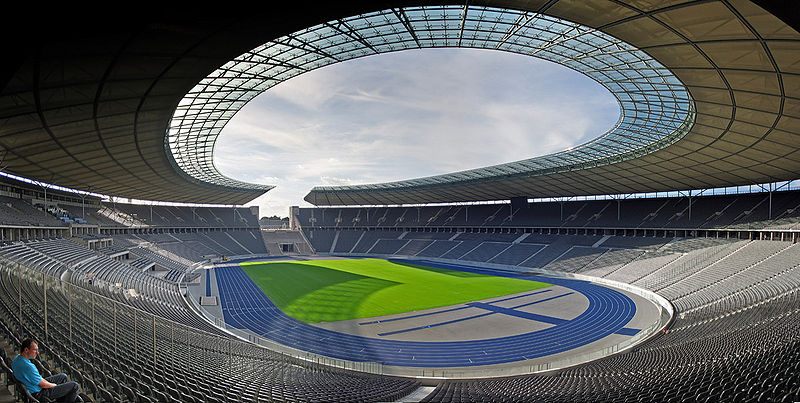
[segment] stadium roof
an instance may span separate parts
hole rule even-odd
[[[772,14],[748,1],[537,1],[453,2],[451,6],[434,6],[432,2],[366,2],[312,10],[302,7],[287,11],[232,17],[166,19],[152,15],[133,23],[67,21],[48,26],[36,36],[21,40],[8,51],[11,70],[0,73],[0,145],[5,151],[4,165],[15,174],[93,192],[140,199],[213,203],[246,203],[271,187],[247,184],[222,176],[213,166],[213,145],[222,127],[251,98],[279,82],[315,68],[361,56],[409,48],[452,46],[489,48],[528,54],[562,63],[599,81],[619,99],[623,116],[617,126],[597,140],[557,154],[453,174],[384,184],[315,188],[305,199],[318,205],[423,203],[506,199],[515,196],[531,197],[626,193],[724,186],[795,179],[800,168],[800,34]]]

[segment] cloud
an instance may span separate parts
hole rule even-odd
[[[371,183],[407,179],[514,161],[559,151],[599,136],[613,126],[619,115],[617,102],[609,92],[592,80],[564,67],[529,57],[498,52],[458,49],[429,49],[398,52],[341,63],[310,72],[274,87],[245,106],[225,127],[216,145],[215,164],[226,175],[242,180],[279,186],[254,202],[261,207],[261,214],[286,215],[290,205],[303,204],[302,199],[312,187]]]
[[[350,185],[354,182],[348,178],[339,178],[327,176],[322,176],[320,179],[322,184],[326,186],[339,186]]]
[[[310,111],[318,110],[320,108],[332,99],[336,98],[345,83],[340,80],[338,75],[328,69],[319,69],[314,71],[310,74],[306,73],[292,79],[279,84],[268,90],[271,96],[276,101],[282,101],[303,110]]]

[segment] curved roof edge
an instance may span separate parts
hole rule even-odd
[[[489,49],[532,56],[557,63],[581,73],[601,84],[614,95],[620,105],[621,117],[612,129],[593,140],[563,152],[525,160],[438,176],[391,183],[339,188],[316,188],[311,192],[334,191],[377,191],[433,185],[440,186],[490,178],[558,172],[588,165],[596,166],[625,159],[644,150],[653,150],[674,142],[687,133],[694,120],[694,107],[685,86],[661,64],[634,46],[593,28],[536,12],[480,6],[458,5],[444,6],[438,5],[387,9],[330,21],[278,38],[242,54],[213,72],[192,89],[181,101],[173,116],[167,143],[178,166],[189,175],[203,181],[222,184],[231,182],[217,171],[213,163],[214,145],[225,125],[242,107],[259,94],[282,82],[314,69],[362,57],[410,49],[451,47]]]
[[[546,6],[546,13],[590,26],[630,43],[647,53],[667,68],[685,85],[696,107],[694,121],[685,136],[661,148],[646,149],[626,160],[609,160],[555,170],[461,179],[437,183],[436,177],[374,185],[314,188],[304,200],[317,205],[385,205],[438,203],[508,199],[514,197],[548,197],[634,193],[731,186],[796,179],[800,168],[800,111],[800,33],[754,3],[745,2],[688,2],[665,6],[632,2],[628,4],[587,1],[579,5],[560,2]]]
[[[0,27],[6,39],[6,62],[0,69],[0,155],[5,169],[17,175],[90,192],[140,199],[201,203],[242,204],[262,194],[262,190],[240,190],[193,181],[174,168],[164,145],[172,115],[183,96],[205,76],[233,58],[270,40],[318,24],[374,10],[424,4],[461,4],[455,1],[378,1],[370,2],[323,3],[310,8],[305,4],[287,5],[278,12],[261,13],[219,10],[213,14],[184,12],[178,17],[144,11],[126,21],[111,17],[99,19],[90,14],[66,16],[36,9],[38,28],[32,31],[26,19],[10,20]],[[317,198],[320,203],[380,204],[380,200],[425,200],[469,198],[479,200],[493,193],[531,195],[616,194],[641,191],[716,187],[794,179],[800,170],[800,51],[798,31],[758,5],[770,6],[769,1],[711,1],[662,3],[649,1],[480,0],[469,2],[470,6],[506,7],[548,14],[606,32],[639,48],[664,65],[685,84],[696,106],[694,127],[683,139],[646,156],[603,166],[541,176],[529,183],[520,178],[457,187],[395,191],[325,194]],[[781,17],[796,15],[787,5]]]
[[[30,30],[30,21],[10,20],[0,26],[3,36],[5,63],[0,68],[0,159],[3,170],[18,176],[94,193],[132,199],[215,204],[244,204],[263,194],[269,186],[252,187],[237,181],[216,185],[196,180],[175,168],[165,147],[165,138],[171,117],[180,100],[199,80],[231,58],[268,40],[340,15],[363,11],[364,6],[321,6],[318,15],[309,14],[305,5],[286,8],[288,14],[264,13],[216,12],[212,17],[206,13],[182,11],[178,14],[135,12],[101,18],[74,9],[75,13],[50,13],[46,10],[36,10],[38,29]]]

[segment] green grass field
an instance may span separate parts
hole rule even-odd
[[[247,262],[241,264],[242,268],[276,305],[291,317],[309,323],[327,322],[380,316],[433,308],[469,302],[547,287],[546,283],[486,275],[393,262],[381,259],[348,259],[281,262]]]

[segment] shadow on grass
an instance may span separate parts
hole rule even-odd
[[[494,277],[494,276],[470,272],[460,271],[451,269],[431,267],[427,266],[417,265],[409,262],[394,260],[388,260],[392,263],[398,265],[445,275],[462,278],[481,278]]]
[[[362,303],[372,294],[386,288],[401,284],[393,281],[374,278],[313,265],[289,263],[266,263],[268,264],[242,267],[245,272],[283,312],[296,319],[310,323],[327,322],[352,319],[360,317],[359,312],[363,308]]]

